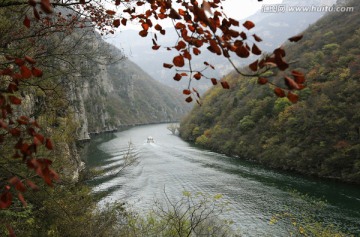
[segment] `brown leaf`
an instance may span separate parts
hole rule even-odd
[[[217,85],[217,80],[215,78],[211,78],[211,81],[213,85]]]
[[[201,54],[201,51],[197,48],[193,48],[193,52],[196,56],[197,55]]]
[[[106,10],[106,14],[111,15],[112,16],[116,14],[116,12],[112,10]]]
[[[254,72],[258,70],[258,60],[255,61],[249,65],[249,67],[253,72],[254,70]]]
[[[294,36],[288,39],[290,42],[297,42],[303,38],[303,35],[296,35],[298,36]]]
[[[252,49],[252,53],[256,55],[261,55],[262,51],[258,48],[256,44],[253,44]]]
[[[241,45],[242,46],[237,47],[235,51],[235,52],[238,56],[242,58],[246,58],[250,56],[250,52],[249,51],[245,46]]]
[[[179,81],[181,80],[182,76],[179,74],[177,72],[173,78],[174,80]]]
[[[121,21],[121,22],[125,27],[127,24],[127,19],[126,18],[122,18]]]
[[[118,28],[119,27],[121,22],[120,23],[120,19],[115,19],[113,22],[114,27]]]
[[[163,66],[164,68],[168,68],[170,69],[174,66],[171,64],[164,63]]]
[[[255,40],[255,41],[260,42],[263,40],[255,34],[253,34],[253,36]]]
[[[193,100],[191,96],[188,97],[184,100],[188,103],[192,102]]]
[[[9,191],[5,191],[0,197],[0,209],[5,209],[9,207],[11,205],[12,201],[12,195]]]
[[[148,35],[148,31],[144,30],[143,30],[139,32],[139,35],[143,37],[146,37]]]

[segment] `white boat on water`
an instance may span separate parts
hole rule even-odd
[[[149,136],[147,139],[147,143],[155,143],[154,139],[152,138],[154,137]]]

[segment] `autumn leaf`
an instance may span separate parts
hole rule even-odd
[[[297,42],[303,38],[303,35],[296,35],[298,36],[294,36],[288,39],[290,42]]]
[[[46,148],[50,150],[53,150],[53,145],[51,140],[47,138],[45,144]]]
[[[251,21],[245,21],[247,22],[243,23],[243,26],[248,30],[249,30],[255,26],[255,24]]]
[[[285,76],[284,81],[285,79],[285,83],[289,89],[293,90],[294,89],[298,90],[300,89],[298,84],[291,78],[287,76]]]
[[[183,67],[185,65],[184,58],[182,55],[179,55],[173,58],[173,64],[178,67]]]
[[[192,94],[190,93],[192,92],[188,89],[184,89],[186,90],[183,90],[183,94],[188,95]]]
[[[42,70],[38,69],[40,68],[33,67],[32,68],[31,72],[33,76],[38,77],[42,77],[43,73]]]
[[[281,98],[286,96],[285,91],[282,89],[277,87],[277,88],[274,89],[274,93],[279,97]]]
[[[257,71],[258,69],[258,60],[255,61],[249,65],[249,68],[253,71]]]
[[[230,88],[229,84],[225,81],[221,81],[221,84],[224,89],[230,89]]]
[[[253,36],[255,40],[255,41],[260,42],[263,40],[258,36],[255,34],[253,34]]]
[[[118,28],[119,27],[121,22],[120,23],[120,19],[115,19],[113,22],[114,27]]]
[[[31,77],[32,76],[32,72],[27,66],[23,65],[20,67],[21,74],[23,78],[27,79]]]
[[[163,67],[166,68],[172,69],[171,68],[174,66],[172,64],[163,63]]]
[[[289,100],[290,101],[293,103],[297,103],[299,98],[299,96],[298,95],[293,93],[289,91],[287,95],[287,97]]]
[[[31,24],[30,20],[26,14],[24,21],[23,22],[24,26],[27,26],[25,27],[30,28],[30,24]]]
[[[36,64],[36,61],[32,58],[30,56],[26,56],[24,57],[27,62],[31,64]]]
[[[8,95],[10,96],[8,97],[11,103],[15,105],[20,105],[21,103],[21,99],[19,99],[19,98],[12,95]]]
[[[256,44],[253,44],[252,49],[252,53],[256,55],[261,55],[262,51],[258,48]]]
[[[193,100],[191,96],[188,97],[184,100],[188,103],[192,102]]]
[[[50,0],[41,0],[40,5],[41,5],[41,9],[47,14],[51,14],[53,11],[53,9],[51,5]]]
[[[112,16],[116,14],[116,12],[112,10],[106,10],[106,14],[111,15]]]
[[[202,76],[203,75],[199,72],[198,71],[195,75],[194,73],[194,77],[196,80],[200,80]]]
[[[258,84],[263,85],[267,83],[268,81],[268,79],[263,77],[259,77],[258,80]]]
[[[177,72],[173,78],[174,80],[179,81],[181,80],[182,76],[179,74]]]

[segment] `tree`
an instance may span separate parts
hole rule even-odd
[[[265,77],[264,74],[270,70],[285,72],[290,66],[284,59],[286,53],[280,46],[270,54],[262,55],[262,52],[254,42],[261,42],[261,38],[249,31],[256,25],[250,21],[240,22],[227,16],[222,10],[221,0],[203,1],[201,4],[195,0],[179,0],[175,1],[165,0],[114,0],[110,6],[101,1],[85,0],[74,1],[66,0],[28,0],[7,0],[0,2],[1,22],[0,95],[0,145],[2,149],[0,167],[7,173],[0,178],[0,208],[5,209],[11,206],[14,194],[26,206],[23,194],[27,187],[34,190],[39,187],[30,180],[34,177],[26,171],[32,170],[50,186],[60,177],[51,167],[51,151],[55,148],[46,129],[42,129],[36,119],[36,114],[29,114],[21,106],[28,103],[25,96],[34,92],[27,89],[32,79],[43,80],[44,70],[55,67],[61,68],[61,62],[53,61],[49,64],[40,63],[49,55],[49,50],[44,50],[47,43],[55,49],[57,44],[51,44],[52,36],[58,34],[68,35],[79,29],[86,28],[95,29],[103,34],[110,34],[122,25],[126,26],[128,21],[139,22],[143,28],[139,33],[143,38],[152,31],[153,51],[162,47],[175,53],[172,62],[164,62],[164,67],[170,69],[174,68],[174,81],[187,77],[190,85],[183,92],[188,103],[194,100],[200,104],[200,96],[196,88],[191,87],[191,80],[209,79],[214,85],[219,84],[225,89],[231,88],[227,81],[206,77],[206,71],[216,67],[204,61],[204,68],[194,68],[192,60],[204,50],[208,50],[216,55],[226,57],[237,73],[245,76],[258,77],[258,84],[270,84],[278,97],[286,97],[294,104],[299,98],[293,91],[304,89],[305,76],[299,71],[291,71],[292,78],[284,75],[281,83],[277,78]],[[157,37],[166,34],[166,30],[162,25],[165,20],[171,20],[179,38],[173,46],[161,46],[157,44]],[[236,67],[232,61],[233,57],[247,58],[251,55],[260,57],[249,65],[249,69],[243,70]],[[300,40],[303,36],[296,36],[288,39],[293,42]],[[16,169],[19,165],[25,167],[25,173]],[[37,84],[40,90],[44,92],[50,90]],[[9,228],[10,235],[13,231]]]

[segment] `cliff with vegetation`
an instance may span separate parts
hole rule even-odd
[[[291,170],[305,174],[342,180],[351,182],[360,183],[360,107],[359,99],[360,93],[360,31],[358,27],[360,23],[359,10],[360,2],[354,0],[347,3],[356,10],[349,12],[328,14],[310,27],[304,33],[304,37],[297,45],[287,45],[288,61],[296,60],[295,69],[306,73],[307,83],[307,88],[298,93],[301,99],[298,103],[292,104],[285,98],[277,98],[269,87],[257,85],[257,78],[243,78],[234,73],[229,74],[226,78],[230,83],[231,90],[224,90],[216,86],[208,91],[202,101],[204,105],[195,107],[191,113],[182,121],[180,130],[182,138],[205,148],[246,159],[252,160],[276,168]]]

